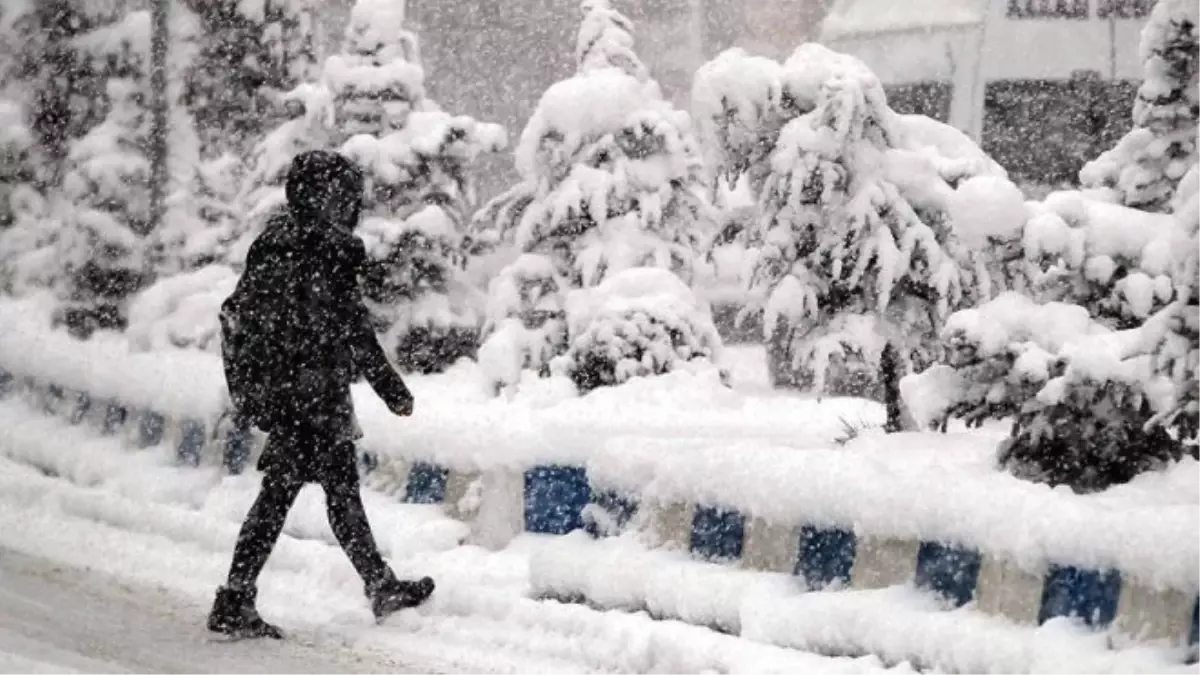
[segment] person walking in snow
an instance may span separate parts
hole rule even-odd
[[[337,540],[359,574],[377,621],[398,610],[422,604],[434,590],[433,579],[399,580],[379,553],[362,503],[354,442],[360,436],[354,415],[349,384],[363,376],[395,415],[411,416],[414,400],[402,379],[390,365],[374,333],[358,284],[358,273],[366,258],[365,245],[352,233],[360,214],[364,184],[361,172],[341,154],[313,150],[295,157],[286,179],[287,210],[271,220],[249,249],[242,278],[221,309],[222,345],[226,377],[237,425],[255,426],[269,435],[257,467],[264,474],[260,491],[240,530],[226,583],[219,588],[207,623],[210,631],[242,637],[283,637],[279,628],[263,620],[256,609],[256,582],[282,530],[289,511],[305,483],[319,483],[325,492],[329,522]]]

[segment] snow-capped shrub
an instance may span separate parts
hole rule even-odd
[[[946,416],[960,417],[972,426],[990,418],[1004,418],[1017,413],[1050,379],[1060,352],[1071,340],[1082,336],[1111,333],[1110,329],[1093,320],[1084,308],[1073,304],[1053,302],[1042,304],[1017,293],[1007,292],[978,307],[957,312],[949,318],[941,333],[946,352],[942,363],[903,381],[902,391],[917,421],[923,426],[944,422]]]
[[[1097,200],[1075,190],[1051,193],[1043,202],[1033,204],[1034,215],[1024,226],[1021,242],[1034,295],[1044,301],[1066,302],[1086,307],[1089,315],[1113,328],[1134,328],[1171,301],[1175,292],[1171,276],[1175,258],[1187,247],[1188,235],[1172,215],[1151,213]]]
[[[944,362],[901,383],[905,398],[922,424],[943,423],[951,416],[976,424],[988,418],[1013,418],[1013,433],[1000,450],[1000,463],[1017,475],[1086,491],[1103,489],[1196,450],[1199,409],[1196,397],[1200,313],[1197,309],[1197,260],[1196,179],[1184,178],[1172,204],[1178,213],[1171,215],[1142,211],[1095,199],[1092,193],[1058,192],[1033,205],[1021,239],[1031,281],[1031,298],[1009,293],[981,306],[953,314],[942,331]]]
[[[26,121],[24,111],[18,103],[0,97],[0,231],[12,226],[17,218],[14,194],[24,186],[31,187],[35,177],[30,155],[33,144],[33,134]]]
[[[1197,133],[1200,120],[1200,43],[1197,32],[1200,21],[1200,10],[1192,0],[1158,0],[1142,33],[1140,48],[1144,79],[1138,91],[1133,113],[1134,128],[1114,147],[1084,167],[1081,178],[1085,186],[1107,189],[1114,200],[1125,205],[1151,211],[1166,211],[1180,180],[1197,159]]]
[[[719,357],[721,342],[708,310],[676,276],[664,270],[652,268],[635,268],[618,273],[597,286],[574,291],[568,297],[567,320],[571,337],[570,347],[565,357],[564,370],[582,393],[603,386],[619,385],[635,377],[661,375],[700,361],[715,364]]]
[[[589,0],[582,4],[585,16],[577,44],[578,73],[548,88],[523,132],[515,155],[521,182],[483,207],[473,219],[473,239],[489,246],[511,247],[519,256],[518,269],[502,271],[500,279],[527,279],[532,258],[552,265],[538,270],[539,286],[558,296],[551,301],[561,310],[566,290],[593,287],[624,270],[648,266],[668,270],[690,284],[718,220],[709,200],[702,162],[687,113],[675,109],[664,97],[632,49],[629,20],[603,0]],[[516,311],[510,298],[513,281],[494,283],[491,315],[519,318],[526,326],[540,325],[548,334],[534,343],[566,346],[553,335],[560,326],[543,315],[523,317],[506,312]],[[501,321],[492,319],[484,332],[489,341]]]
[[[479,349],[479,360],[490,391],[497,394],[506,387],[512,387],[520,382],[522,370],[531,370],[549,376],[551,360],[565,351],[568,345],[567,336],[565,295],[569,287],[560,275],[554,262],[547,256],[526,253],[504,268],[489,284],[486,320],[482,329],[486,339]]]
[[[962,243],[968,247],[981,248],[989,246],[994,239],[1011,240],[1020,236],[1029,215],[1025,203],[1024,196],[1016,185],[1004,178],[992,175],[982,175],[972,177],[960,183],[948,200],[948,214],[956,234]]]
[[[408,371],[424,373],[439,372],[460,358],[474,356],[480,319],[477,309],[481,303],[465,275],[466,258],[462,249],[462,234],[442,207],[428,206],[403,221],[374,217],[365,218],[357,231],[367,247],[370,262],[363,276],[364,292],[385,348],[395,354],[401,367]]]
[[[172,348],[188,348],[220,353],[220,339],[219,312],[221,303],[233,292],[237,282],[237,275],[230,267],[219,264],[214,264],[161,279],[140,292],[130,304],[128,325],[126,335],[132,347],[142,351],[153,351]]]
[[[943,424],[951,415],[974,425],[989,419],[1013,418],[1013,434],[1000,448],[999,463],[1020,477],[1091,491],[1126,482],[1139,473],[1183,456],[1190,441],[1194,455],[1195,428],[1182,434],[1164,424],[1150,422],[1155,415],[1166,416],[1179,409],[1196,372],[1173,383],[1156,371],[1156,352],[1161,351],[1165,330],[1179,321],[1174,309],[1165,310],[1139,328],[1115,331],[1092,319],[1082,306],[1053,302],[1042,304],[1011,292],[976,308],[953,314],[943,331],[947,352],[945,363],[904,379],[901,388],[907,403],[920,425]]]
[[[1141,36],[1146,78],[1139,90],[1132,132],[1080,173],[1087,190],[1054,192],[1028,206],[1030,216],[1023,226],[1019,246],[1031,298],[1008,295],[950,317],[943,331],[945,362],[902,382],[905,398],[923,424],[944,423],[950,415],[975,423],[988,418],[1013,418],[1013,432],[1000,448],[999,463],[1017,475],[1085,491],[1100,490],[1186,454],[1197,456],[1197,429],[1200,425],[1197,372],[1200,355],[1200,238],[1200,172],[1196,153],[1197,11],[1195,3],[1161,0]]]

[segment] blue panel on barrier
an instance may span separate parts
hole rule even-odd
[[[114,401],[107,404],[101,430],[105,434],[113,434],[123,427],[126,422],[128,415],[126,407],[118,402]]]
[[[364,477],[369,475],[378,469],[378,458],[374,452],[366,449],[359,448],[357,451],[357,468],[360,476]]]
[[[165,428],[165,420],[163,415],[151,410],[143,410],[139,416],[138,425],[138,443],[141,448],[147,448],[155,446],[161,442]]]
[[[602,523],[593,518],[585,518],[585,530],[594,537],[611,536],[620,533],[636,513],[638,508],[638,503],[635,498],[624,495],[612,490],[597,493],[593,492],[591,504],[606,515],[606,520]]]
[[[1064,566],[1052,565],[1048,571],[1045,579],[1038,620],[1039,625],[1052,618],[1062,616],[1078,617],[1091,627],[1105,627],[1111,623],[1115,615],[1121,587],[1121,576],[1118,570],[1100,571]]]
[[[42,397],[42,406],[43,412],[49,415],[56,415],[59,411],[65,396],[62,386],[54,383],[49,383],[46,387],[45,393]]]
[[[411,469],[408,478],[405,502],[417,504],[439,504],[444,502],[449,469],[422,462],[416,462]]]
[[[974,550],[946,545],[936,542],[921,542],[917,557],[915,584],[919,587],[933,590],[951,602],[954,607],[960,607],[973,600],[981,566],[981,554]]]
[[[246,427],[234,427],[229,429],[224,441],[223,466],[226,472],[231,475],[240,475],[244,470],[249,459],[254,441],[253,435],[250,429]]]
[[[821,590],[832,584],[849,585],[856,552],[856,538],[853,531],[837,528],[823,529],[805,525],[801,530],[799,538],[799,549],[795,573],[803,577],[809,590]]]
[[[582,513],[592,497],[585,468],[555,465],[543,465],[527,470],[524,475],[523,499],[524,507],[524,526],[526,532],[561,535],[584,527]]]
[[[82,422],[90,410],[91,406],[91,399],[88,393],[84,391],[81,391],[76,394],[75,400],[75,404],[70,414],[69,419],[71,424],[78,424]]]
[[[735,560],[741,557],[744,540],[744,516],[735,510],[728,510],[717,507],[697,506],[693,517],[690,551],[710,560]]]
[[[205,427],[201,422],[189,419],[184,421],[181,426],[181,435],[177,451],[177,459],[180,464],[194,467],[199,465],[206,439]]]
[[[1190,631],[1189,633],[1188,644],[1192,646],[1197,645],[1200,641],[1200,597],[1194,604]]]

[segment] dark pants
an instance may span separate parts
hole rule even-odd
[[[227,585],[234,589],[252,589],[283,529],[289,511],[308,479],[320,483],[325,493],[328,519],[336,539],[349,558],[369,592],[390,575],[390,570],[380,554],[372,533],[361,498],[358,477],[356,471],[289,471],[279,462],[265,468],[261,489],[242,526],[235,548]],[[263,452],[279,458],[291,450],[302,456],[314,453],[336,455],[349,454],[349,462],[335,460],[334,465],[352,465],[355,447],[349,442],[324,444],[309,434],[272,434]],[[294,444],[305,444],[302,449]]]

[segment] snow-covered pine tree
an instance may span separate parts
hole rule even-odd
[[[200,27],[199,53],[186,74],[184,99],[196,120],[205,157],[215,157],[227,153],[244,157],[265,130],[284,121],[278,98],[303,83],[313,81],[318,77],[322,57],[320,50],[324,37],[316,16],[318,5],[310,0],[186,0],[185,4],[196,16]]]
[[[888,108],[880,81],[860,61],[814,44],[804,44],[782,65],[727,54],[701,70],[699,106],[731,176],[746,175],[758,201],[757,238],[763,242],[749,283],[751,300],[743,314],[762,310],[764,331],[775,353],[792,362],[779,370],[798,374],[794,384],[837,393],[879,395],[881,363],[900,366],[934,360],[939,328],[949,310],[988,296],[1001,284],[983,254],[994,241],[1012,237],[1027,219],[1023,196],[999,168],[962,134],[925,117],[898,115]],[[717,75],[730,67],[724,60],[761,67],[745,76],[743,85]],[[899,424],[898,409],[888,416],[891,425]],[[770,155],[760,154],[764,139]]]
[[[63,303],[58,317],[77,333],[87,336],[95,327],[124,328],[128,297],[154,276],[157,266],[149,205],[148,104],[151,18],[149,11],[129,11],[125,3],[87,5],[92,20],[105,22],[72,40],[79,65],[87,72],[106,81],[105,97],[92,104],[105,111],[103,120],[71,145],[61,196],[67,203],[50,209],[56,215],[48,220],[61,229],[52,236],[56,263],[52,284]],[[179,93],[177,87],[168,92],[169,127],[167,168],[168,222],[177,222],[180,209],[186,210],[186,191],[197,157],[197,146],[189,117],[175,103]],[[168,55],[168,74],[181,72],[190,57],[190,37],[177,16],[172,28],[175,39]]]
[[[1143,81],[1138,91],[1133,113],[1134,127],[1117,145],[1086,166],[1080,175],[1085,186],[1111,190],[1113,200],[1128,206],[1151,211],[1167,211],[1179,181],[1196,161],[1198,122],[1200,118],[1200,81],[1197,76],[1200,65],[1197,35],[1200,11],[1192,0],[1158,0],[1142,33],[1140,55],[1143,62]]]
[[[77,3],[67,0],[15,0],[0,7],[0,40],[4,45],[4,87],[13,88],[20,94],[14,97],[25,102],[39,160],[39,189],[44,191],[58,186],[62,179],[69,143],[97,122],[93,101],[103,98],[103,80],[92,73],[74,43],[96,24],[95,20]]]
[[[54,228],[49,226],[48,202],[36,187],[36,173],[31,156],[35,141],[33,131],[27,123],[24,107],[15,101],[0,99],[0,293],[22,294],[39,288],[40,275],[47,267],[46,250]]]
[[[563,370],[584,390],[600,384],[617,384],[633,376],[663,372],[698,354],[682,346],[703,341],[695,335],[668,335],[657,324],[681,331],[710,322],[707,307],[685,302],[703,315],[696,321],[674,324],[648,306],[638,308],[657,323],[632,321],[631,308],[588,315],[596,324],[571,321],[566,291],[595,287],[628,269],[644,267],[661,267],[689,284],[704,245],[715,231],[716,216],[710,204],[702,161],[687,113],[673,109],[634,52],[630,21],[604,0],[582,2],[584,18],[577,42],[578,73],[548,88],[522,135],[515,159],[522,181],[484,207],[473,220],[477,238],[513,247],[521,257],[492,280],[483,354],[494,389],[516,384],[522,366],[545,372],[548,359],[567,349]],[[649,342],[666,344],[664,361],[626,368],[617,364]],[[561,339],[563,322],[575,326],[568,339]],[[611,357],[602,368],[595,357],[605,352]],[[595,298],[587,306],[606,305]]]
[[[499,126],[445,113],[425,93],[417,37],[404,28],[403,4],[381,0],[358,0],[352,11],[342,51],[326,60],[323,81],[334,97],[338,130],[344,134],[340,149],[363,169],[367,184],[364,217],[358,232],[367,245],[370,261],[363,285],[384,343],[405,370],[426,373],[441,371],[461,357],[474,357],[480,320],[478,294],[466,278],[467,252],[464,237],[468,212],[476,205],[471,169],[481,154],[501,150],[507,139]]]
[[[65,306],[62,320],[77,334],[86,336],[97,328],[123,328],[125,324],[124,302],[145,283],[149,208],[148,184],[150,165],[144,149],[148,123],[141,86],[133,79],[115,78],[109,80],[108,93],[111,109],[103,122],[74,144],[68,156],[68,171],[63,184],[64,196],[74,205],[56,244],[56,262],[63,274],[57,287]]]

